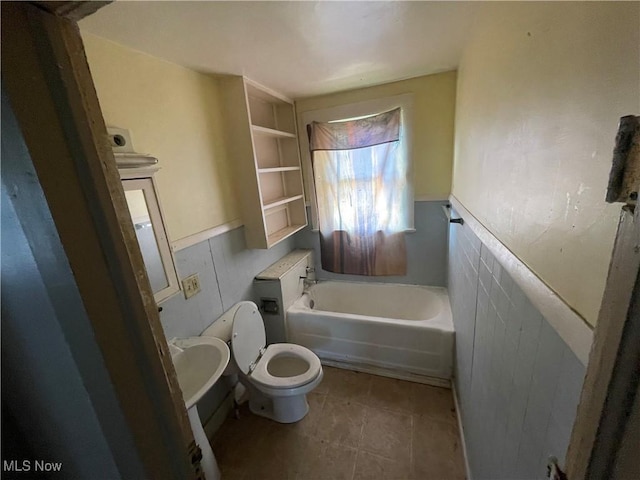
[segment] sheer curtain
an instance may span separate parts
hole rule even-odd
[[[401,136],[401,112],[399,108],[391,111],[360,119],[340,122],[322,123],[314,122],[309,125],[309,136],[317,201],[321,242],[321,259],[323,269],[334,272],[363,275],[406,275],[406,251],[404,233],[408,226],[408,214],[409,192],[407,178],[408,170],[406,156],[402,153]]]

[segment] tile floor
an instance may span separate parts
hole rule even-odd
[[[228,418],[215,436],[212,446],[225,480],[242,479],[315,480],[361,480],[365,479],[424,480],[465,479],[465,470],[451,390],[323,366],[325,376],[322,382],[308,397],[310,412],[301,422],[285,425],[251,414],[245,404],[239,419]]]

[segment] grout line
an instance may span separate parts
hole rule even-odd
[[[362,443],[364,435],[364,428],[367,422],[367,418],[368,408],[370,407],[365,406],[364,409],[363,419],[362,423],[361,430],[358,442],[358,449],[360,450],[362,447]]]
[[[358,442],[356,457],[353,467],[351,478],[352,480],[355,476],[357,462],[359,454],[362,450],[362,442],[364,434],[364,428],[367,422],[367,417],[368,407],[364,404],[364,410],[362,422],[361,429]]]
[[[356,466],[357,466],[358,458],[361,452],[362,451],[358,448],[356,451],[356,455],[354,461],[351,477],[352,480],[355,478]]]
[[[218,276],[217,270],[211,243],[211,239],[210,238],[207,242],[209,247],[210,256],[211,258],[215,276],[216,280],[217,288],[220,300],[220,304],[224,313],[225,309],[221,291],[220,286],[220,282]]]
[[[409,454],[410,452],[409,459],[409,468],[410,476],[412,476],[414,469],[414,447],[413,442],[414,444],[414,438],[416,427],[414,413],[411,416],[411,434],[409,444],[409,449],[410,447]]]

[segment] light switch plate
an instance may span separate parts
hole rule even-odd
[[[200,288],[199,277],[197,273],[184,278],[181,282],[182,282],[183,292],[186,300],[200,292]]]

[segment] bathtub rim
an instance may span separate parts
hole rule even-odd
[[[324,310],[311,308],[303,304],[305,297],[309,297],[309,292],[305,291],[286,311],[285,331],[288,336],[288,314],[293,313],[324,315],[335,318],[347,318],[350,320],[364,322],[389,323],[391,322],[408,327],[421,328],[430,327],[437,328],[446,332],[455,332],[452,315],[451,307],[447,288],[439,286],[430,286],[414,284],[384,283],[386,282],[359,282],[336,280],[321,280],[316,284],[309,288],[311,289],[318,284],[329,283],[355,284],[368,286],[375,285],[380,285],[392,287],[399,287],[403,288],[412,287],[430,291],[436,294],[442,302],[442,308],[436,316],[428,319],[409,320],[387,317],[379,317],[357,314],[346,312],[335,312]]]

